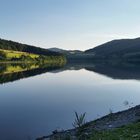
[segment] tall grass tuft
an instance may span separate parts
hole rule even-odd
[[[74,122],[73,125],[76,129],[78,126],[78,128],[82,127],[85,123],[85,119],[86,113],[81,114],[79,115],[75,110],[75,117],[76,117]]]

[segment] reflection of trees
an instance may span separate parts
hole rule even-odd
[[[16,80],[29,77],[33,76],[47,72],[59,69],[63,66],[62,65],[56,64],[27,64],[21,63],[23,64],[18,64],[12,63],[14,64],[2,64],[0,67],[0,84],[10,82],[12,82]]]
[[[2,60],[6,58],[6,54],[2,51],[0,51],[0,60]]]
[[[3,73],[5,71],[6,67],[7,66],[2,65],[4,66],[0,66],[0,73]]]

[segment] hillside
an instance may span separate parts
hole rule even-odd
[[[93,54],[96,56],[94,57],[107,58],[116,58],[120,57],[123,58],[140,59],[140,38],[135,38],[137,39],[128,39],[114,40],[98,46],[92,49],[86,50],[85,53],[89,54]]]
[[[38,54],[34,54],[25,52],[16,51],[8,50],[0,49],[0,60],[6,60],[4,59],[9,60],[15,60],[28,58],[29,61],[29,57],[31,59],[35,59],[39,58],[39,55]]]
[[[38,62],[43,63],[64,63],[66,62],[66,58],[61,53],[50,51],[46,49],[44,49],[37,47],[32,46],[18,43],[12,41],[8,41],[6,40],[0,39],[0,63],[7,62],[18,63],[16,62],[28,63]]]
[[[50,51],[50,50],[45,49],[29,45],[18,43],[13,41],[3,40],[5,39],[0,39],[0,49],[8,50],[17,51],[31,53],[35,54],[44,55],[51,56],[49,55],[53,56],[52,55],[56,56],[57,55],[62,55],[59,53]]]

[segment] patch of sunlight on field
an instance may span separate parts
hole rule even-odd
[[[7,58],[20,58],[22,56],[30,56],[32,58],[37,58],[40,56],[36,54],[34,54],[23,52],[14,51],[8,50],[1,50],[0,48],[0,51],[5,53]]]

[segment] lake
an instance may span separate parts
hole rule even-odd
[[[86,121],[90,121],[96,119],[110,113],[110,109],[114,112],[120,111],[138,105],[140,102],[140,68],[138,65],[126,64],[120,65],[100,64],[102,65],[87,63],[71,63],[61,67],[57,66],[41,68],[33,66],[33,69],[25,69],[25,66],[23,72],[20,67],[14,66],[9,68],[2,65],[0,67],[0,126],[0,140],[32,140],[38,137],[50,134],[53,130],[58,129],[66,129],[73,128],[72,124],[75,118],[74,111],[77,111],[78,113],[82,113],[86,112]],[[16,71],[11,68],[15,67]]]

